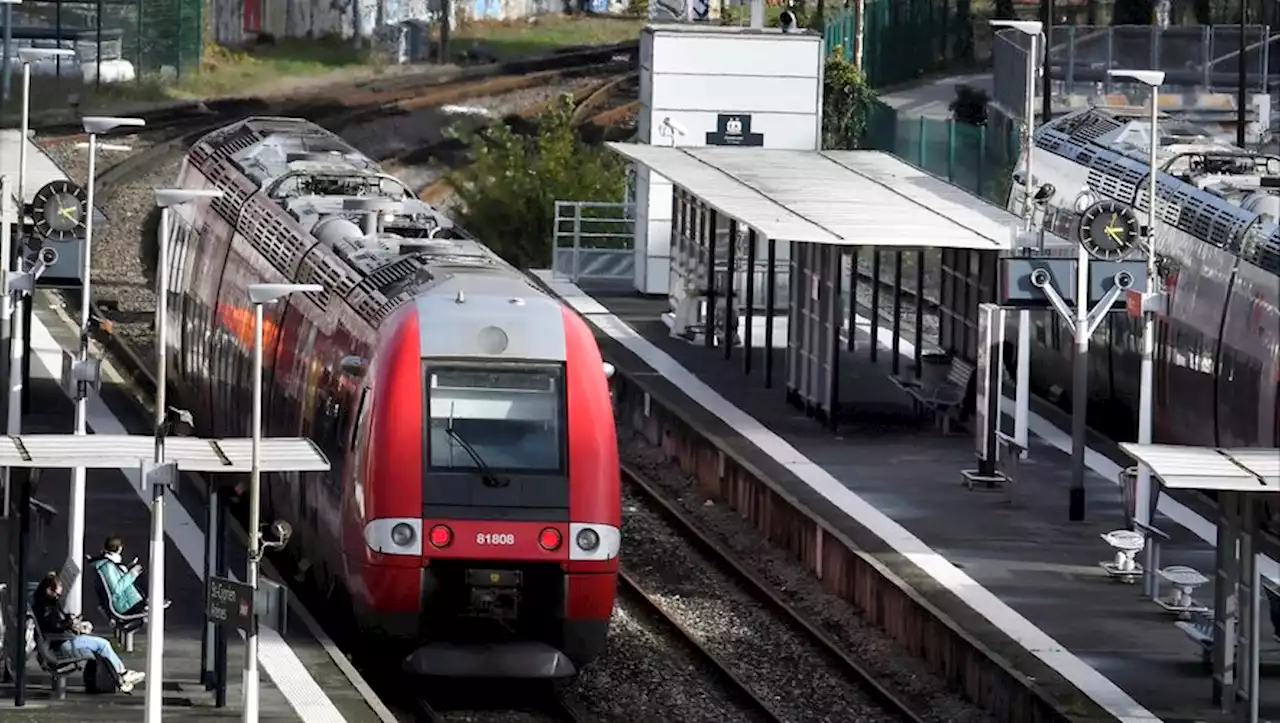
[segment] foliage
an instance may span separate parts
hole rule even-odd
[[[554,227],[554,201],[561,200],[618,202],[623,198],[625,179],[622,157],[606,149],[587,146],[578,136],[572,118],[574,107],[572,96],[564,95],[539,121],[537,134],[523,137],[502,124],[468,138],[474,155],[474,163],[450,173],[448,180],[455,192],[457,222],[509,262],[521,268],[549,268]]]
[[[950,102],[949,107],[956,122],[976,126],[981,126],[986,124],[988,116],[988,106],[990,99],[987,93],[983,89],[967,85],[957,85],[955,89],[956,97]]]
[[[837,46],[826,61],[824,71],[822,148],[844,150],[857,148],[865,132],[872,109],[877,100],[877,95],[855,64],[846,58],[842,48]]]
[[[1154,11],[1154,0],[1116,0],[1113,8],[1112,25],[1148,25],[1152,22]]]
[[[1016,17],[1013,0],[995,0],[993,17],[997,19],[1015,19]]]
[[[973,62],[975,58],[974,25],[971,0],[956,0],[956,25],[958,29],[953,41],[954,45],[952,49],[953,57],[962,62]]]
[[[549,15],[513,20],[468,20],[459,24],[452,34],[453,52],[464,53],[481,45],[499,60],[548,52],[572,46],[609,45],[638,39],[645,24],[645,15],[634,17],[606,17]],[[570,0],[575,6],[579,0]]]
[[[1212,6],[1210,0],[1194,0],[1193,7],[1194,16],[1197,23],[1203,25],[1211,25],[1213,22]]]

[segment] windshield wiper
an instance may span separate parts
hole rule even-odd
[[[487,486],[497,488],[509,486],[509,480],[496,474],[491,470],[471,444],[464,439],[450,424],[445,429],[446,434],[472,458],[481,474],[483,483]]]

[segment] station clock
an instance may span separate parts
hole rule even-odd
[[[1079,241],[1092,256],[1100,260],[1115,261],[1124,258],[1138,246],[1141,236],[1142,228],[1131,207],[1114,200],[1108,199],[1097,202],[1086,209],[1081,215],[1078,231]]]
[[[38,190],[32,200],[31,209],[35,234],[44,240],[57,241],[69,241],[83,237],[88,208],[87,194],[83,187],[64,179],[52,181]]]

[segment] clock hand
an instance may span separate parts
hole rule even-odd
[[[78,208],[74,206],[69,206],[67,207],[60,207],[58,211],[58,215],[74,220],[74,215],[78,210]]]
[[[1105,234],[1118,244],[1120,241],[1120,235],[1122,231],[1121,227],[1109,226],[1104,229]]]

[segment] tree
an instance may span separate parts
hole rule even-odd
[[[1013,0],[996,0],[993,15],[994,19],[1015,19],[1016,14],[1015,12]]]
[[[556,200],[619,202],[624,196],[625,164],[620,156],[604,148],[587,146],[578,135],[572,119],[574,107],[571,95],[565,95],[540,119],[535,134],[521,137],[503,124],[484,131],[469,139],[474,162],[448,174],[457,204],[454,215],[459,224],[509,262],[521,268],[550,267],[554,230],[554,206]]]
[[[842,150],[855,149],[860,144],[877,101],[877,95],[867,82],[866,77],[845,55],[842,47],[837,47],[826,60],[824,72],[823,105],[823,132],[822,145],[824,149]]]
[[[1210,0],[1195,0],[1193,4],[1193,10],[1196,22],[1202,25],[1209,25],[1213,24],[1212,7]]]
[[[1113,8],[1112,25],[1148,25],[1152,22],[1154,11],[1154,0],[1116,0]]]

